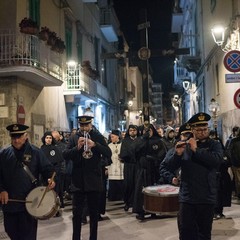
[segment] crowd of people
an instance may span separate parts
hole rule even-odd
[[[59,200],[59,207],[53,217],[60,217],[63,211],[66,199],[71,200],[72,208],[72,223],[73,229],[72,240],[80,240],[82,224],[87,223],[89,217],[89,240],[96,240],[98,231],[98,221],[102,220],[106,210],[106,201],[123,201],[123,210],[135,214],[137,221],[144,221],[147,215],[154,219],[158,213],[147,212],[144,205],[144,196],[143,189],[147,187],[168,184],[179,187],[179,208],[177,219],[180,240],[206,240],[211,239],[212,224],[214,219],[224,218],[224,207],[231,206],[232,197],[240,199],[240,134],[239,127],[233,127],[231,136],[224,145],[214,129],[210,131],[209,126],[210,116],[205,113],[198,113],[193,116],[177,130],[169,126],[162,128],[158,128],[147,122],[140,126],[130,124],[126,130],[112,129],[107,136],[100,133],[93,124],[94,116],[84,115],[78,117],[79,128],[73,130],[66,142],[63,137],[58,131],[46,131],[42,137],[42,148],[37,148],[29,142],[27,133],[28,125],[14,124],[7,126],[11,140],[11,146],[0,149],[0,197],[1,205],[4,216],[4,226],[6,232],[12,240],[33,240],[37,238],[37,218],[28,212],[24,203],[29,193],[38,186],[45,186],[48,191],[54,189]]]

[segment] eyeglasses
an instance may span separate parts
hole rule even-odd
[[[209,128],[194,128],[194,130],[198,133],[202,132],[206,132],[209,131]]]

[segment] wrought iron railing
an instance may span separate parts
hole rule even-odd
[[[81,66],[80,64],[76,64],[74,65],[68,65],[67,68],[65,82],[66,83],[65,87],[66,89],[64,90],[70,90],[68,91],[74,90],[72,91],[78,90],[85,91],[83,92],[90,93],[92,90],[90,86],[91,79],[87,76],[82,73],[81,70]]]
[[[25,65],[40,69],[60,80],[63,80],[62,59],[61,54],[52,51],[50,47],[44,42],[39,39],[38,36],[27,34],[21,33],[17,33],[12,30],[4,30],[0,29],[0,67],[21,65]]]
[[[55,52],[43,41],[38,38],[38,36],[28,34],[18,33],[14,31],[10,30],[0,30],[0,68],[12,66],[19,66],[23,65],[28,66],[39,69],[51,75],[60,80],[64,81],[64,86],[66,91],[78,90],[86,92],[88,94],[98,97],[102,97],[107,100],[109,100],[109,93],[107,89],[98,81],[91,78],[82,72],[82,68],[80,64],[73,66],[68,65],[66,68],[63,64],[63,58],[61,54]]]
[[[174,67],[174,83],[177,84],[183,80],[183,79],[190,78],[189,73],[186,68],[179,65],[180,64],[175,64]]]
[[[65,78],[65,91],[69,91],[69,92],[78,90],[83,91],[93,96],[97,97],[101,97],[105,99],[105,100],[109,100],[109,93],[106,87],[103,86],[98,80],[94,80],[85,74],[81,71],[82,68],[80,64],[76,64],[72,65],[68,65],[67,68]]]

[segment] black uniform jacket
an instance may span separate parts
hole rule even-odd
[[[106,142],[104,138],[97,130],[92,130],[89,132],[91,140],[95,142],[96,146],[91,149],[93,156],[89,159],[85,159],[82,155],[84,150],[83,146],[79,151],[77,148],[77,144],[78,138],[82,135],[79,133],[77,133],[71,137],[70,137],[67,149],[64,150],[63,154],[64,158],[68,160],[72,160],[73,164],[72,175],[72,180],[74,187],[83,192],[98,191],[102,191],[102,178],[101,157],[103,156],[111,159],[111,151]]]
[[[41,146],[41,149],[45,155],[49,160],[54,167],[55,170],[57,174],[59,174],[61,170],[62,164],[64,161],[64,157],[63,159],[62,153],[57,146],[52,144],[50,145],[45,145],[45,144]]]
[[[32,180],[23,168],[23,163],[28,166],[29,169],[36,179],[39,180],[40,173],[44,180],[46,180],[52,176],[53,172],[53,167],[40,149],[32,145],[28,142],[26,142],[22,150],[17,150],[12,146],[0,150],[0,192],[7,191],[10,199],[25,200],[27,196],[30,192],[36,185],[32,183]],[[3,211],[12,212],[17,212],[22,211],[26,208],[24,203],[8,202],[8,204],[2,205]],[[16,152],[18,157],[16,157],[15,152]]]
[[[217,184],[216,173],[218,170],[222,161],[223,156],[223,152],[221,144],[219,142],[208,138],[206,142],[198,142],[198,146],[195,153],[189,149],[189,146],[187,146],[182,156],[177,156],[175,153],[175,149],[170,149],[167,154],[164,160],[160,166],[160,176],[163,177],[166,183],[171,183],[174,176],[175,178],[175,170],[181,168],[181,176],[179,196],[179,201],[182,202],[192,204],[215,204],[216,200],[217,188]]]

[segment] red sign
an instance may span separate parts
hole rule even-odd
[[[235,104],[237,108],[240,108],[240,88],[235,92],[234,97],[233,99]]]
[[[25,111],[23,106],[21,105],[19,105],[17,109],[17,123],[21,124],[25,124]]]
[[[231,72],[239,72],[240,70],[240,51],[235,50],[231,50],[233,51],[230,51],[225,55],[224,60],[224,65],[227,70]]]

